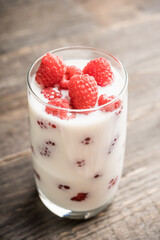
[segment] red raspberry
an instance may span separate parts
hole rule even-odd
[[[54,106],[52,107],[48,107],[48,105],[45,110],[48,114],[52,114],[53,116],[57,116],[61,118],[62,119],[66,119],[67,117],[67,110],[63,110],[55,108],[54,107],[55,106],[60,108],[64,108],[69,109],[69,101],[66,99],[61,99],[57,98],[57,99],[52,100],[47,103]]]
[[[84,75],[85,74],[89,74],[89,75],[94,77],[97,82],[97,84],[103,87],[104,86],[111,84],[113,81],[113,73],[111,69],[110,63],[104,58],[100,57],[102,58],[97,58],[88,62],[88,63],[83,70]]]
[[[63,79],[60,81],[59,85],[61,89],[68,89],[69,84],[69,80],[66,78],[66,74],[64,77],[63,75]]]
[[[67,66],[66,72],[66,76],[68,80],[69,79],[74,75],[81,75],[82,73],[81,69],[80,69],[75,66]]]
[[[74,108],[79,109],[85,109],[94,107],[96,103],[98,96],[98,89],[97,84],[94,78],[95,77],[92,77],[87,74],[83,75],[76,75],[72,76],[69,82],[69,95],[71,99],[71,102]]]
[[[63,77],[66,71],[66,66],[63,61],[61,57],[48,53],[42,58],[41,63],[36,73],[36,75],[35,79],[37,82],[39,84],[45,87],[49,87],[53,86],[62,80]]]
[[[102,108],[102,111],[111,112],[117,109],[121,106],[121,101],[119,98],[118,100]],[[106,104],[115,99],[115,96],[114,95],[108,96],[105,94],[104,94],[100,96],[98,100],[98,105],[100,106]]]
[[[82,73],[81,69],[80,69],[75,66],[67,66],[66,72],[63,78],[60,82],[59,84],[62,89],[68,89],[69,83],[70,78],[74,75],[81,75]]]
[[[61,95],[62,97],[60,90],[59,92],[58,88],[48,87],[43,89],[42,89],[41,93],[45,96],[44,97],[50,100],[52,100],[56,98],[61,98]]]
[[[78,193],[77,196],[72,197],[71,200],[74,201],[84,201],[87,197],[88,193]]]

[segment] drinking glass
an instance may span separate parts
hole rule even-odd
[[[117,96],[110,103],[90,109],[64,109],[50,105],[43,100],[35,91],[32,86],[32,82],[35,81],[35,74],[40,64],[42,56],[34,62],[29,71],[27,79],[30,132],[30,139],[33,163],[33,170],[36,184],[39,196],[45,206],[55,214],[61,217],[65,217],[75,219],[87,219],[94,216],[108,207],[112,201],[117,191],[121,176],[123,167],[125,148],[127,111],[127,93],[128,77],[125,69],[119,60],[106,52],[101,50],[87,47],[67,47],[51,51],[51,53],[62,57],[64,61],[72,60],[72,62],[79,60],[89,61],[96,58],[103,57],[108,60],[119,78],[120,86]],[[57,117],[45,112],[46,107],[57,111]],[[106,110],[112,108],[116,101],[120,101],[120,105],[117,109],[110,111]],[[67,115],[66,119],[61,118],[63,114]]]

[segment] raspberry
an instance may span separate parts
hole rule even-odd
[[[67,66],[66,73],[66,77],[68,80],[74,75],[81,75],[82,73],[81,69],[80,69],[75,66]]]
[[[87,74],[83,75],[76,75],[72,76],[69,82],[69,95],[71,99],[71,102],[74,108],[79,109],[85,109],[94,107],[96,103],[98,96],[98,89],[97,84],[94,78],[95,77],[91,77]]]
[[[108,188],[109,189],[116,184],[117,180],[118,180],[118,176],[116,176],[116,177],[110,180]]]
[[[80,69],[75,66],[67,66],[66,72],[63,78],[60,82],[59,84],[62,89],[68,89],[69,83],[70,78],[74,75],[78,75],[82,74],[82,73],[81,69]]]
[[[61,118],[62,119],[66,119],[67,117],[67,110],[58,109],[54,108],[54,106],[61,108],[64,108],[69,109],[69,101],[66,99],[55,99],[48,102],[51,105],[53,105],[53,107],[50,107],[47,106],[45,110],[48,114],[52,114],[53,116],[57,116]]]
[[[44,96],[46,98],[50,100],[52,100],[56,98],[61,98],[61,95],[62,97],[60,90],[59,92],[58,88],[48,87],[43,89],[42,88],[41,92]]]
[[[104,107],[103,107],[102,111],[111,112],[117,109],[121,106],[121,101],[119,98],[118,100]],[[114,95],[108,96],[105,94],[104,94],[100,96],[98,100],[98,104],[99,106],[109,103],[109,102],[114,100],[115,98],[115,96]]]
[[[78,194],[70,199],[73,201],[84,201],[87,197],[88,193],[78,193]]]
[[[88,62],[84,69],[83,68],[83,73],[85,74],[89,74],[89,75],[94,77],[97,82],[97,84],[103,87],[104,86],[111,84],[113,81],[113,72],[112,72],[110,64],[105,58],[101,57],[102,58],[97,58]]]
[[[46,87],[51,87],[61,81],[66,71],[66,66],[63,61],[61,57],[48,53],[42,58],[41,63],[36,73],[36,75],[35,79],[39,85]]]
[[[62,89],[68,89],[69,84],[69,80],[65,77],[67,76],[63,76],[63,78],[60,82],[59,85],[61,88]]]

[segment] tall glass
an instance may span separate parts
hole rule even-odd
[[[31,67],[28,73],[27,83],[28,85],[28,99],[30,126],[30,137],[35,181],[40,198],[46,207],[58,216],[79,219],[87,219],[97,214],[105,209],[112,201],[116,193],[120,180],[122,172],[125,148],[127,108],[127,89],[128,81],[127,72],[119,60],[104,51],[86,47],[69,47],[51,51],[51,53],[62,57],[64,61],[71,60],[89,60],[102,57],[107,59],[118,74],[121,80],[121,86],[116,98],[109,103],[102,106],[84,110],[66,109],[55,107],[46,103],[36,94],[32,88],[32,81],[34,81],[34,76],[39,66],[42,57],[37,60]],[[121,100],[121,106],[117,109],[113,111],[105,111],[105,109],[115,103],[117,100]],[[59,116],[54,116],[45,112],[46,106],[56,109]],[[61,115],[66,110],[68,114],[68,119],[61,119]]]

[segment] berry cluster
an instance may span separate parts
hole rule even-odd
[[[112,84],[114,80],[112,71],[110,63],[103,57],[94,59],[87,63],[83,70],[80,69],[75,66],[66,66],[66,65],[61,57],[54,55],[48,52],[42,59],[39,67],[36,73],[35,79],[38,84],[40,84],[43,88],[41,92],[48,101],[49,106],[46,107],[45,111],[49,114],[60,117],[62,119],[67,119],[74,118],[74,115],[69,115],[68,110],[71,109],[88,109],[93,108],[97,105],[98,106],[104,105],[103,111],[107,112],[109,111],[111,112],[117,109],[121,106],[121,100],[114,100],[116,96],[108,96],[104,94],[98,97],[98,86],[103,87]],[[62,96],[62,90],[68,90],[68,98],[65,100]],[[38,124],[43,128],[46,128],[42,123]],[[109,104],[107,103],[112,102]]]

